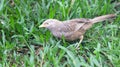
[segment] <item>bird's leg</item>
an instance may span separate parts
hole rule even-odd
[[[78,49],[83,39],[83,34],[81,37],[80,35],[80,40],[77,46],[75,47]]]

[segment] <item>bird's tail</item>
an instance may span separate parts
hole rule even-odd
[[[93,18],[92,20],[91,18],[91,22],[95,23],[103,21],[107,19],[116,17],[116,15],[114,14],[107,14],[109,15],[105,15]]]

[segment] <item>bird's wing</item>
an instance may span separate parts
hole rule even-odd
[[[75,19],[64,21],[63,22],[62,26],[59,30],[59,31],[64,32],[73,32],[79,30],[85,23],[89,22],[89,19],[86,19],[83,18],[79,19]]]

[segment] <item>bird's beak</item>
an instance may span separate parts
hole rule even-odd
[[[47,27],[46,26],[42,24],[42,25],[39,26],[39,28],[43,27]]]

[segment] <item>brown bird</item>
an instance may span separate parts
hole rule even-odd
[[[94,19],[89,19],[81,18],[69,20],[64,21],[60,21],[56,19],[48,19],[42,23],[43,24],[38,27],[44,27],[50,30],[54,36],[58,38],[62,38],[63,35],[65,39],[71,41],[78,39],[80,39],[79,44],[78,42],[77,48],[78,48],[80,43],[82,42],[83,38],[83,36],[86,31],[87,30],[95,23],[103,21],[109,18],[112,18],[116,16],[115,14],[107,14],[109,15],[105,15],[93,18]]]

